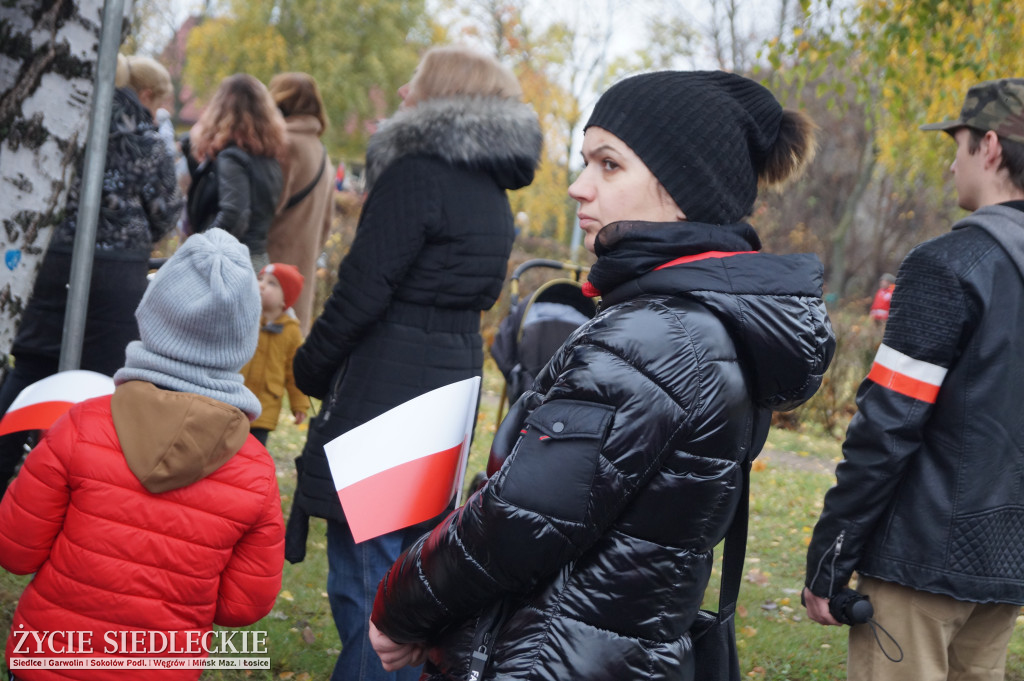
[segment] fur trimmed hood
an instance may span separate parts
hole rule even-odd
[[[486,172],[504,189],[518,189],[531,183],[540,157],[542,135],[537,115],[529,105],[518,101],[494,97],[451,97],[425,100],[412,107],[401,109],[383,123],[370,140],[367,152],[367,190],[371,189],[384,170],[401,157],[418,155],[437,157],[453,165]]]

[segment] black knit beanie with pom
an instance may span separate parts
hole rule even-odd
[[[737,223],[751,213],[757,195],[758,177],[769,151],[777,140],[783,110],[770,91],[748,78],[721,71],[665,71],[630,77],[615,84],[600,98],[585,128],[600,127],[618,137],[636,153],[665,188],[689,221],[722,224]]]

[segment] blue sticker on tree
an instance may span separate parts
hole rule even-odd
[[[5,252],[5,262],[7,267],[12,271],[17,267],[20,262],[22,253],[20,249],[12,249]]]

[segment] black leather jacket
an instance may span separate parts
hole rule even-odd
[[[211,175],[203,172],[210,165],[200,165],[192,177],[197,186],[190,191],[189,217],[195,231],[200,232],[215,227],[228,231],[248,247],[252,256],[263,256],[266,252],[267,236],[283,186],[283,176],[279,162],[271,157],[251,155],[239,147],[230,144],[206,164],[214,164],[216,172]],[[215,203],[202,200],[208,193],[201,190],[202,183],[216,181]]]
[[[899,271],[884,339],[872,371],[857,393],[858,412],[850,424],[835,487],[828,492],[807,556],[807,586],[818,596],[829,597],[847,583],[853,571],[925,591],[945,594],[964,601],[1024,604],[1024,419],[1021,415],[1024,390],[1024,213],[1006,205],[985,207],[953,226],[953,231],[918,246],[907,256]]]
[[[434,679],[468,679],[473,652],[486,631],[493,654],[487,679],[692,679],[693,666],[689,633],[711,573],[713,548],[728,529],[742,490],[742,462],[755,456],[764,442],[769,408],[792,408],[815,393],[835,343],[821,299],[821,266],[813,255],[774,256],[757,253],[706,258],[653,272],[653,268],[676,257],[713,251],[752,251],[760,246],[748,226],[617,224],[604,228],[591,281],[605,292],[606,309],[572,335],[510,412],[494,441],[497,448],[514,442],[514,451],[484,488],[399,559],[379,587],[372,620],[397,642],[429,641]]]

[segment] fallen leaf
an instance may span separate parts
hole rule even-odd
[[[316,640],[316,636],[313,631],[311,627],[307,626],[302,629],[302,637],[304,641],[307,645],[312,645]]]
[[[285,600],[290,601],[294,601],[294,597],[289,590],[283,590],[279,593],[279,597]]]
[[[751,570],[747,574],[747,581],[760,586],[767,586],[770,581],[770,575],[756,568]]]

